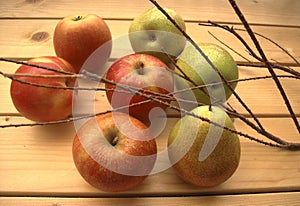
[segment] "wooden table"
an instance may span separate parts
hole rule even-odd
[[[222,185],[211,188],[200,188],[186,184],[176,176],[172,168],[157,174],[149,176],[138,188],[122,193],[105,193],[90,186],[79,175],[72,161],[71,150],[72,141],[75,134],[74,126],[70,124],[38,127],[1,128],[0,151],[0,205],[50,205],[54,206],[67,205],[206,205],[300,205],[300,151],[288,151],[262,145],[241,137],[242,151],[241,161],[238,169],[234,175]],[[58,21],[65,16],[86,13],[95,13],[104,18],[109,26],[114,38],[126,35],[132,18],[153,5],[146,0],[133,0],[129,1],[119,0],[84,1],[72,0],[10,0],[1,2],[0,11],[0,56],[17,60],[27,60],[33,57],[55,54],[52,43],[53,31]],[[282,1],[262,0],[245,1],[239,0],[238,4],[251,25],[253,30],[272,39],[289,51],[295,58],[300,59],[300,14],[300,1],[280,0]],[[234,26],[236,28],[243,28],[229,3],[224,0],[185,0],[174,0],[172,1],[158,1],[163,6],[173,8],[186,20],[188,34],[198,42],[209,42],[221,44],[208,33],[209,31],[240,53],[251,59],[240,42],[229,33],[217,28],[200,27],[197,23],[209,20]],[[287,140],[300,142],[299,136],[280,95],[271,79],[238,83],[237,92],[259,118],[267,130]],[[9,95],[10,80],[0,76],[0,125],[28,122],[15,110]],[[299,80],[291,79],[280,79],[299,120],[300,114],[300,87]],[[261,43],[269,59],[273,59],[285,65],[291,65],[293,69],[300,71],[300,67],[295,65],[294,61],[271,43],[259,37]],[[240,66],[240,78],[268,75],[267,69]],[[170,114],[165,130],[158,138],[159,149],[163,149],[170,129],[179,117]],[[237,129],[258,138],[263,138],[236,118],[234,122]],[[0,72],[13,73],[19,65],[11,63],[0,62]],[[104,96],[100,92],[96,103],[98,111],[110,108]],[[229,101],[233,107],[243,114],[248,115],[233,96]],[[231,52],[237,62],[246,62],[241,57]],[[243,37],[250,42],[245,32],[241,32]]]

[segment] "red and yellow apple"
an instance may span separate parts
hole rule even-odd
[[[103,47],[100,51],[95,54],[99,61],[102,61],[109,58],[112,49],[111,40],[112,38],[110,30],[108,26],[102,18],[94,14],[83,14],[85,15],[69,16],[64,18],[58,22],[55,28],[53,39],[53,43],[56,55],[66,60],[72,64],[78,74],[81,69],[84,63],[92,53],[102,46]],[[89,69],[93,70],[96,68],[91,68]],[[95,63],[95,67],[98,65]]]
[[[72,103],[73,91],[64,89],[45,88],[26,84],[15,81],[11,82],[10,92],[13,103],[16,109],[25,117],[31,120],[39,122],[45,122],[61,120],[69,116],[72,112]],[[58,75],[62,73],[26,65],[22,65],[17,70],[14,77],[18,80],[28,82],[32,84],[36,84],[50,86],[58,86],[63,87],[70,86],[74,86],[76,80],[72,78],[47,78],[16,76],[21,74],[36,75]],[[27,63],[51,68],[62,71],[70,72],[74,73],[75,72],[72,66],[66,60],[53,56],[46,56],[30,59]]]
[[[152,101],[143,104],[127,107],[133,104],[138,104],[149,99],[136,94],[137,93],[128,92],[122,85],[133,87],[137,90],[142,93],[169,103],[170,99],[159,98],[159,94],[163,95],[167,95],[173,91],[173,77],[165,63],[156,57],[145,54],[136,54],[127,55],[120,58],[110,66],[106,74],[106,79],[114,83],[115,84],[107,83],[105,84],[106,94],[109,101],[113,108],[117,108],[124,107],[121,111],[127,113],[148,124],[150,120],[149,118],[149,114],[153,108],[167,109],[166,106],[158,102]]]
[[[150,174],[156,160],[157,151],[156,142],[153,136],[147,127],[140,121],[124,113],[114,112],[100,115],[85,122],[79,129],[74,139],[72,149],[73,159],[77,169],[83,178],[91,185],[100,190],[108,192],[118,192],[132,189],[142,183],[146,177]]]

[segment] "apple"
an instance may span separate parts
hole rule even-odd
[[[173,127],[170,132],[168,140],[168,153],[170,161],[177,175],[185,181],[196,186],[207,187],[211,187],[219,185],[229,179],[234,173],[238,167],[240,159],[240,142],[237,134],[223,128],[226,127],[234,130],[234,126],[231,119],[224,110],[216,106],[199,106],[192,110],[191,113],[215,122],[222,127],[217,126],[193,116],[187,115],[181,118]]]
[[[156,160],[157,151],[156,142],[153,136],[145,124],[138,120],[124,113],[114,112],[99,115],[85,122],[78,130],[73,142],[72,151],[74,163],[81,176],[91,185],[103,191],[110,192],[118,192],[132,189],[142,183],[146,177],[150,174]]]
[[[192,80],[198,85],[204,85],[218,83],[222,83],[222,80],[218,73],[211,67],[200,53],[196,49],[193,45],[188,45],[180,55],[177,60],[176,65]],[[239,78],[238,68],[236,63],[231,55],[223,48],[217,45],[210,43],[199,43],[198,45],[205,54],[215,66],[222,75],[227,81],[235,80]],[[224,102],[231,96],[232,92],[225,84],[220,84],[211,86],[204,87],[209,96],[199,89],[191,89],[181,93],[182,98],[190,100],[194,100],[201,103],[208,104],[217,102],[221,103]],[[180,77],[176,76],[175,81],[177,90],[180,90],[193,87],[196,85]],[[236,81],[235,83],[230,83],[231,87],[235,89],[237,85]],[[175,73],[182,74],[178,68],[175,68]]]
[[[147,98],[131,93],[126,92],[126,90],[117,84],[134,87],[139,90],[144,89],[143,93],[161,100],[167,103],[170,103],[170,99],[165,99],[148,92],[154,92],[157,94],[167,95],[173,91],[174,84],[173,77],[168,68],[161,60],[156,57],[146,54],[139,54],[135,53],[124,56],[115,61],[108,69],[106,75],[106,79],[118,85],[107,83],[105,85],[107,97],[113,108],[127,107],[119,111],[127,113],[148,124],[150,120],[149,115],[151,111],[155,113],[153,109],[159,108],[164,111],[167,107],[160,103],[153,101],[136,106],[128,107],[130,105],[142,102],[148,100]]]
[[[66,60],[72,64],[78,74],[81,69],[84,63],[93,52],[95,52],[97,57],[105,62],[109,57],[112,49],[111,40],[112,38],[110,30],[108,26],[102,18],[94,14],[86,14],[82,15],[70,16],[64,18],[58,22],[56,26],[54,31],[53,42],[55,52],[57,56],[62,58]],[[97,53],[96,50],[101,47],[105,47],[100,49]],[[92,70],[95,68],[88,68]]]
[[[21,83],[16,81],[11,81],[10,94],[15,108],[25,117],[31,120],[39,122],[45,122],[61,120],[72,114],[72,104],[73,90],[47,88],[39,87]],[[74,69],[68,62],[61,58],[53,56],[36,57],[29,60],[28,63],[42,66],[52,68],[57,70],[75,73]],[[14,76],[16,79],[34,84],[37,84],[50,86],[71,87],[75,85],[75,78],[49,78],[27,77]],[[59,75],[60,73],[39,68],[32,66],[22,65],[16,70],[15,74],[45,75]]]
[[[175,59],[183,50],[185,46],[186,42],[185,38],[182,34],[162,12],[155,7],[154,7],[145,11],[138,16],[131,22],[129,30],[129,37],[131,45],[134,51],[138,53],[144,53],[153,55],[159,58],[163,61],[168,64],[170,61],[169,57],[163,52],[166,52],[171,57]],[[185,23],[182,17],[172,9],[168,8],[163,8],[175,22],[179,25],[181,29],[185,31],[186,29]]]

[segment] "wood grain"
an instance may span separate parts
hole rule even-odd
[[[211,188],[201,188],[190,185],[180,180],[172,168],[151,175],[139,186],[132,190],[120,193],[105,193],[94,188],[84,181],[75,168],[72,158],[71,149],[76,130],[73,123],[59,125],[11,128],[1,128],[0,151],[0,205],[34,205],[50,205],[54,206],[69,205],[204,205],[300,205],[300,151],[287,151],[262,145],[241,137],[242,153],[240,165],[232,177],[221,185]],[[148,0],[135,0],[127,1],[115,0],[87,1],[69,0],[11,0],[1,2],[0,11],[0,56],[20,60],[28,60],[29,58],[48,55],[55,55],[52,42],[54,28],[59,20],[66,16],[88,13],[95,13],[104,18],[111,30],[114,42],[125,39],[132,19],[143,11],[153,6]],[[254,31],[264,35],[282,46],[296,58],[300,60],[300,49],[298,45],[300,38],[300,1],[284,0],[279,1],[263,0],[253,0],[249,1],[237,0],[237,2]],[[254,61],[239,41],[230,34],[217,28],[199,26],[198,22],[216,21],[237,28],[243,28],[236,15],[227,0],[186,0],[160,1],[161,6],[175,9],[186,21],[188,34],[197,42],[209,42],[224,46],[211,36],[210,32],[248,59]],[[272,80],[268,79],[238,83],[237,92],[258,117],[266,130],[279,137],[291,142],[299,142],[299,135]],[[21,117],[14,107],[9,95],[10,80],[0,76],[0,125],[27,123],[32,122]],[[259,41],[269,59],[288,65],[294,64],[292,68],[300,72],[300,66],[295,66],[295,62],[278,48],[266,40],[259,37]],[[294,79],[280,79],[300,122],[299,81]],[[163,131],[156,138],[160,154],[165,150],[169,132],[180,116],[175,111],[167,110],[169,117],[163,127]],[[87,101],[85,107],[94,107],[96,111],[103,111],[110,108],[104,93],[97,93],[95,102]],[[239,67],[241,78],[269,75],[266,69]],[[111,56],[110,63],[115,59],[131,52],[127,41],[117,44]],[[269,141],[237,119],[232,119],[237,130],[263,140]],[[11,63],[0,62],[0,72],[13,73],[18,66]],[[245,111],[232,96],[228,102],[241,113],[246,114]],[[245,59],[230,51],[236,61],[246,62]],[[251,42],[245,32],[240,32],[247,42]],[[276,70],[277,75],[285,73]]]
[[[254,113],[260,116],[289,116],[288,110],[287,110],[282,98],[272,79],[266,79],[264,80],[259,80],[244,82],[240,82],[237,87],[236,91],[243,100],[250,108]],[[7,114],[16,115],[18,114],[11,100],[9,91],[11,80],[6,78],[0,77],[0,114]],[[300,104],[299,100],[300,88],[296,79],[290,79],[284,78],[280,80],[282,83],[295,112],[299,116],[300,114]],[[90,106],[95,108],[95,112],[105,111],[111,108],[104,92],[93,92],[86,92],[88,96],[96,96],[96,100],[89,98],[85,100],[86,108]],[[266,69],[239,67],[240,79],[252,77],[270,76]],[[4,72],[13,74],[18,67],[18,65],[8,63],[0,62],[0,70]],[[241,105],[233,95],[229,100],[229,103],[238,111],[243,114],[248,114],[246,110]],[[168,109],[168,114],[173,115],[179,113]],[[300,67],[295,67],[294,70],[300,71]],[[278,74],[285,74],[282,72],[278,72]],[[80,97],[84,94],[80,93]]]
[[[11,58],[29,58],[48,55],[55,55],[52,41],[54,29],[59,20],[6,20],[0,19],[0,26],[1,30],[6,31],[0,34],[0,56]],[[225,47],[207,32],[210,32],[233,49],[251,61],[255,61],[248,53],[243,45],[231,34],[218,28],[206,27],[201,27],[196,23],[187,23],[187,32],[196,42],[203,43],[214,43],[224,47]],[[283,47],[296,58],[300,59],[300,47],[294,47],[295,43],[300,39],[300,28],[294,28],[272,27],[262,26],[253,26],[254,31],[271,39]],[[114,49],[111,58],[117,58],[132,52],[130,45],[127,38],[128,31],[131,21],[106,20],[113,36],[113,41]],[[268,58],[284,63],[295,63],[292,59],[273,44],[266,40],[259,37],[258,38],[265,51]],[[228,49],[236,61],[246,61],[238,55]],[[239,32],[252,47],[253,45],[245,32]],[[234,26],[237,28],[242,28],[242,26]],[[35,37],[37,34],[39,38]]]
[[[86,0],[83,7],[82,2],[75,0],[67,0],[63,1],[55,0],[28,0],[24,1],[12,0],[2,2],[0,9],[0,17],[5,18],[62,18],[69,15],[76,15],[84,13],[95,13],[104,18],[109,19],[131,19],[141,13],[145,10],[154,6],[147,0],[133,0],[129,1],[115,0],[104,0],[98,1]],[[288,26],[299,26],[300,16],[299,18],[298,12],[300,9],[300,3],[296,1],[285,0],[277,1],[262,0],[248,1],[238,0],[237,2],[243,12],[249,21],[254,24],[264,24]],[[180,0],[175,0],[171,2],[160,0],[162,1],[158,1],[162,6],[171,8],[175,10],[188,21],[205,21],[209,20],[223,22],[231,22],[238,23],[239,21],[229,3],[225,0],[197,1],[199,0],[187,0],[183,2]]]
[[[246,201],[248,206],[257,205],[257,201],[266,206],[297,205],[299,204],[299,192],[295,192],[293,193],[255,194],[240,195],[214,196],[184,197],[154,197],[142,198],[138,197],[124,198],[31,198],[5,197],[0,199],[3,205],[10,206],[16,205],[31,206],[62,206],[60,205],[69,206],[76,206],[83,205],[96,206],[100,205],[121,206],[139,206],[166,205],[175,206],[179,205],[200,206],[222,206],[226,205],[237,206],[243,205]]]
[[[75,130],[73,124],[39,127],[11,128],[1,129],[0,154],[0,164],[1,178],[6,181],[0,181],[0,193],[3,195],[23,196],[24,195],[37,196],[51,194],[51,196],[148,196],[158,196],[165,195],[169,196],[211,194],[248,193],[257,192],[299,190],[300,174],[299,170],[300,166],[300,151],[296,152],[286,151],[269,147],[241,138],[242,148],[242,152],[241,161],[238,169],[232,177],[222,185],[211,188],[199,188],[185,183],[177,177],[175,173],[171,168],[159,173],[151,175],[138,187],[132,190],[121,193],[104,193],[90,186],[81,178],[74,165],[72,160],[71,149],[73,137],[75,136]],[[265,118],[261,121],[268,131],[272,129],[274,133],[289,141],[298,141],[297,133],[293,127],[290,120],[283,118],[278,123],[278,119]],[[169,131],[178,119],[169,118],[165,127],[161,134],[156,138],[160,153],[165,149]],[[236,129],[248,134],[261,138],[257,133],[245,126],[242,122],[235,120]],[[8,119],[1,118],[0,123],[23,123],[27,121],[22,118],[12,117]],[[165,161],[163,158],[157,161]]]

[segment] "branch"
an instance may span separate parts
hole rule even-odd
[[[0,128],[30,126],[41,126],[46,125],[66,123],[96,116],[102,114],[122,110],[126,108],[132,107],[148,103],[153,101],[168,107],[185,115],[189,115],[230,131],[238,135],[265,145],[292,150],[300,150],[300,143],[292,143],[285,141],[266,131],[262,126],[256,117],[231,86],[230,83],[235,82],[239,82],[274,78],[272,72],[270,76],[264,76],[247,78],[230,81],[226,81],[226,80],[215,67],[209,59],[202,51],[199,47],[176,23],[158,4],[155,0],[150,0],[181,32],[207,61],[214,70],[218,73],[222,80],[221,82],[200,86],[194,83],[193,89],[201,89],[208,86],[213,86],[219,84],[225,84],[231,89],[234,95],[243,106],[254,119],[257,124],[257,126],[244,116],[240,114],[231,107],[227,107],[226,105],[222,105],[229,114],[240,119],[249,126],[259,133],[271,140],[273,142],[267,142],[254,137],[234,129],[228,128],[221,125],[208,119],[197,115],[175,105],[174,105],[162,100],[175,100],[188,102],[188,100],[180,99],[176,99],[172,96],[176,93],[162,94],[121,84],[117,84],[100,76],[84,71],[80,74],[76,74],[69,72],[65,72],[51,68],[10,60],[4,58],[0,58],[0,61],[4,61],[12,63],[28,65],[61,73],[61,75],[35,75],[25,74],[19,75],[6,74],[0,71],[0,74],[15,81],[19,81],[20,83],[31,84],[30,82],[23,81],[17,78],[18,77],[24,76],[35,78],[64,78],[68,77],[75,78],[83,78],[89,81],[95,81],[114,85],[119,88],[113,91],[120,92],[129,93],[146,98],[146,100],[141,102],[112,109],[94,114],[88,114],[71,117],[67,119],[53,122],[25,124],[20,124],[0,125]],[[250,49],[262,63],[260,64],[251,62],[243,66],[262,67],[267,67],[268,69],[273,71],[273,67],[288,71],[289,69],[278,64],[271,63],[266,59],[264,61]],[[103,88],[65,87],[61,87],[46,85],[32,84],[32,86],[38,86],[50,88],[78,90],[82,89],[91,90],[107,90]],[[300,79],[300,75],[291,76],[289,75],[277,75],[274,73],[277,79],[282,78],[289,78]],[[189,81],[189,78],[183,73],[181,76]]]
[[[236,31],[242,29],[238,29],[225,25],[221,25],[217,23],[210,21],[207,22],[209,23],[200,23],[197,25],[204,26],[211,26],[220,28],[225,30],[232,34],[243,44],[246,49],[250,54],[252,56],[260,62],[256,63],[258,62],[248,63],[250,64],[242,62],[243,65],[251,66],[262,65],[258,67],[266,67],[266,65],[263,61],[262,58],[257,55],[248,44]],[[297,71],[287,67],[285,67],[277,63],[268,62],[272,65],[273,68],[277,68],[294,75],[300,76],[300,72]],[[267,39],[270,39],[260,34],[254,33]],[[282,48],[280,45],[273,41],[276,46],[279,46],[279,48]],[[215,37],[216,36],[211,35],[223,44],[226,45]],[[290,56],[293,56],[285,50]],[[298,64],[297,63],[293,66],[298,66]],[[293,59],[295,59],[294,56]],[[295,61],[298,62],[297,60]]]
[[[256,47],[261,57],[263,62],[265,63],[267,67],[269,72],[273,78],[273,79],[283,98],[287,108],[290,113],[296,127],[298,131],[299,134],[300,132],[300,126],[292,107],[288,98],[281,84],[274,71],[272,66],[268,60],[265,54],[256,37],[247,21],[239,8],[236,3],[235,0],[229,0],[229,1],[231,5],[243,24],[248,33]]]
[[[253,113],[251,110],[244,102],[240,97],[234,90],[224,77],[210,60],[201,49],[193,39],[178,25],[174,19],[172,19],[168,13],[154,0],[150,0],[150,2],[152,2],[168,19],[182,34],[196,49],[203,57],[215,72],[219,75],[221,79],[230,90],[235,97],[239,102],[246,110],[255,121],[257,124],[261,129],[261,130],[265,130],[264,129],[262,125],[258,119]]]
[[[238,52],[233,49],[233,48],[226,44],[222,41],[209,31],[207,32],[215,39],[229,49],[242,58],[248,62],[253,63],[252,61],[251,61],[247,58]]]
[[[300,62],[290,53],[284,48],[278,44],[278,43],[267,37],[259,33],[255,32],[254,33],[254,34],[263,38],[267,40],[278,47],[279,48],[285,53],[299,66],[300,64]],[[241,31],[245,31],[247,30],[241,29],[236,29],[235,30]]]
[[[280,142],[278,143],[286,146],[291,144],[279,138],[273,136],[273,135],[266,131],[264,129],[256,117],[251,111],[250,109],[235,92],[230,86],[226,79],[222,78],[222,75],[219,73],[219,75],[224,83],[232,90],[234,95],[242,105],[254,119],[255,121],[259,126],[259,128],[258,128],[249,121],[245,120],[246,118],[235,112],[232,113],[234,114],[257,131],[259,133],[276,142]],[[198,51],[207,61],[213,69],[217,72],[218,72],[218,71],[210,61],[203,53],[196,43],[188,36],[185,31],[180,28],[180,27],[155,0],[150,0],[168,19],[187,39]],[[245,44],[253,54],[253,55],[258,57],[252,50],[244,40],[238,35],[241,41],[245,43]],[[292,142],[292,145],[296,145],[299,143],[293,144]],[[300,145],[296,146],[298,148],[299,146]]]
[[[66,71],[60,70],[59,70],[52,68],[44,66],[33,64],[25,62],[18,61],[14,60],[1,57],[0,56],[0,61],[8,62],[17,64],[21,64],[24,65],[38,68],[50,71],[53,71],[63,74],[73,75],[75,73]]]

